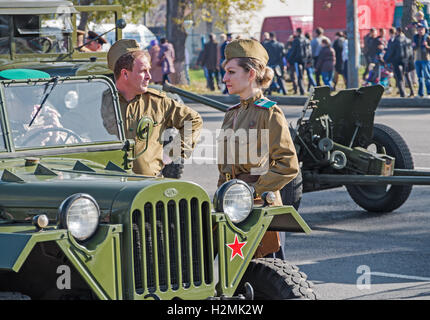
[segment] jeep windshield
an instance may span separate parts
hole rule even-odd
[[[15,49],[15,53],[20,54],[43,53],[67,53],[71,51],[73,26],[72,27],[71,13],[65,12],[55,13],[35,15],[0,15],[0,54],[10,54],[10,47],[9,43],[11,42]],[[12,31],[10,25],[14,26]]]
[[[20,81],[0,81],[6,123],[9,130],[2,128],[4,138],[3,149],[9,144],[11,150],[27,149],[96,144],[112,142],[117,142],[123,138],[119,125],[119,115],[115,108],[113,88],[106,79],[71,79],[59,78],[56,85],[52,79],[32,82]],[[46,100],[31,126],[29,125],[44,99]]]

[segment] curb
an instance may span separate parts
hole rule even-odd
[[[391,108],[395,107],[402,108],[417,108],[430,107],[430,99],[424,98],[402,98],[382,98],[378,106],[382,108]],[[268,96],[269,99],[276,102],[280,105],[289,106],[303,106],[307,99],[307,96]],[[222,95],[203,95],[203,96],[220,102],[230,106],[236,104],[240,101],[238,96]],[[197,103],[189,99],[183,98],[184,103]]]

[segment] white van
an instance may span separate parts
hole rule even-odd
[[[140,45],[141,49],[145,49],[149,47],[151,40],[156,40],[156,37],[146,26],[137,24],[127,24],[125,28],[122,31],[122,39],[135,39],[138,43]],[[100,34],[109,30],[111,30],[115,27],[114,24],[99,24],[97,25],[90,22],[88,26],[88,30],[94,31]],[[103,47],[103,51],[107,51],[111,45],[115,42],[115,30],[109,32],[102,37],[108,41]]]

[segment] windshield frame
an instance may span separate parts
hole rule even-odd
[[[66,13],[71,13],[71,21],[73,30],[69,36],[70,42],[68,52],[56,53],[51,52],[45,53],[20,53],[16,52],[15,39],[12,30],[14,26],[12,19],[10,19],[9,28],[9,52],[0,54],[0,58],[15,61],[23,61],[27,62],[31,61],[35,61],[35,56],[37,61],[49,62],[62,61],[83,61],[87,62],[91,58],[96,57],[101,60],[105,61],[107,52],[103,51],[97,52],[83,52],[76,50],[76,46],[78,37],[77,32],[77,14],[85,12],[91,13],[94,12],[108,12],[112,13],[115,21],[122,18],[122,9],[121,5],[100,5],[82,6],[77,5],[66,8],[71,11]],[[52,11],[57,8],[55,7],[50,10],[46,10],[46,8],[22,8],[18,11],[11,14],[11,18],[14,15],[22,15],[35,14],[39,15],[55,13],[57,11]],[[115,32],[116,40],[122,39],[122,29],[116,27]],[[0,15],[7,15],[7,8],[0,8]]]
[[[117,125],[119,138],[113,139],[109,141],[103,141],[76,143],[72,145],[60,145],[16,148],[14,143],[8,115],[5,94],[5,86],[24,84],[29,85],[50,83],[52,85],[53,78],[45,79],[15,80],[0,80],[0,117],[4,142],[6,149],[0,149],[0,159],[12,157],[11,153],[18,154],[33,154],[37,153],[42,154],[57,154],[96,151],[103,151],[109,149],[109,145],[115,146],[112,150],[116,150],[119,146],[123,146],[126,140],[125,135],[119,103],[118,94],[115,86],[111,79],[105,76],[88,76],[58,77],[58,84],[66,83],[80,83],[96,81],[100,81],[106,84],[112,95],[115,114],[117,121]]]

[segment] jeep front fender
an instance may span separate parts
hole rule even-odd
[[[120,233],[122,232],[122,225],[104,224],[100,224],[98,230],[94,236],[83,244],[78,243],[67,230],[53,228],[42,231],[36,231],[34,226],[0,226],[0,266],[0,270],[7,270],[15,272],[19,272],[25,262],[36,245],[42,242],[55,242],[77,271],[96,295],[101,299],[122,299],[122,274],[120,257],[121,255]]]
[[[212,218],[214,233],[214,244],[216,248],[217,259],[216,272],[219,276],[219,281],[216,286],[218,295],[234,296],[233,295],[242,277],[254,255],[266,231],[270,230],[275,231],[303,232],[307,234],[311,232],[311,229],[292,206],[279,206],[277,207],[257,207],[253,210],[245,221],[236,225],[223,213],[214,213]],[[240,251],[233,251],[232,247],[236,242],[240,246]]]

